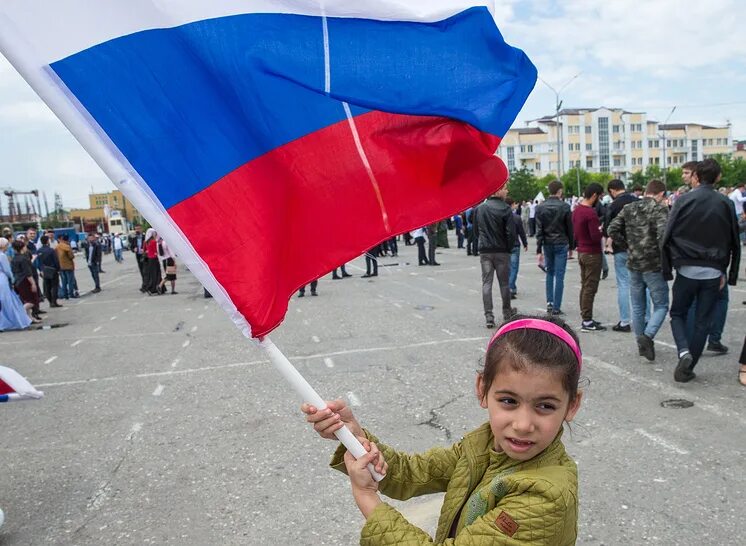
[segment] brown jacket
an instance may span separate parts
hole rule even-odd
[[[60,241],[56,247],[56,251],[60,264],[60,270],[75,270],[74,258],[74,254],[69,243],[64,241]]]

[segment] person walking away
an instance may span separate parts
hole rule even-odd
[[[87,264],[93,279],[95,286],[91,293],[97,293],[101,292],[100,282],[100,278],[99,276],[101,267],[100,266],[102,258],[102,251],[101,246],[96,237],[95,232],[88,233],[85,250]]]
[[[535,217],[536,213],[536,210],[538,206],[538,200],[530,202],[529,209],[529,236],[534,237],[536,233],[536,221]]]
[[[593,318],[594,299],[597,292],[602,270],[602,233],[598,215],[595,206],[603,193],[603,189],[598,183],[592,183],[584,189],[583,198],[572,214],[573,232],[578,252],[578,259],[581,275],[580,307],[582,322],[581,331],[586,332],[602,331],[607,329]]]
[[[578,512],[577,466],[567,454],[561,441],[563,423],[572,421],[580,407],[583,393],[577,388],[582,360],[577,336],[555,316],[546,319],[518,318],[502,326],[488,344],[483,367],[476,376],[476,394],[481,408],[487,411],[487,422],[450,447],[439,446],[420,454],[410,455],[383,444],[369,431],[362,427],[343,400],[327,401],[323,410],[304,403],[301,407],[307,421],[322,438],[336,440],[334,433],[344,426],[361,441],[367,452],[357,460],[340,445],[332,458],[331,467],[349,475],[354,500],[366,520],[359,543],[366,545],[437,544],[483,546],[563,546],[576,544]],[[431,493],[446,492],[434,539],[404,518],[402,514],[379,498],[379,489],[385,496],[402,500]],[[374,481],[366,468],[369,463],[385,478],[380,483]]]
[[[543,263],[546,274],[545,281],[545,291],[547,306],[547,313],[558,315],[563,314],[561,307],[563,299],[564,285],[564,279],[570,250],[574,245],[572,214],[570,205],[563,200],[563,184],[558,180],[554,180],[548,184],[549,197],[537,207],[535,219],[536,229],[537,263]]]
[[[726,280],[732,286],[736,285],[740,260],[740,245],[737,221],[730,201],[713,188],[721,177],[721,166],[713,159],[706,159],[698,163],[693,178],[697,183],[696,188],[677,199],[671,211],[663,241],[662,268],[666,280],[673,280],[673,268],[677,269],[673,287],[670,314],[672,331],[678,351],[679,360],[673,378],[678,382],[687,382],[697,377],[693,371],[702,353],[720,290],[724,287]],[[688,311],[696,297],[697,303],[694,332],[687,338],[686,323]]]
[[[428,265],[429,263],[425,247],[426,241],[426,229],[424,227],[411,231],[411,235],[417,245],[418,249],[418,266]]]
[[[606,240],[605,253],[613,255],[617,289],[617,300],[620,316],[618,323],[611,328],[618,332],[631,332],[629,273],[627,263],[628,256],[627,249],[624,243],[617,243],[608,236],[608,227],[625,206],[638,201],[638,197],[632,193],[627,192],[624,184],[621,180],[615,179],[608,182],[607,190],[613,199],[612,203],[607,208],[603,226],[603,233]]]
[[[495,322],[493,310],[492,287],[495,274],[498,279],[501,294],[503,315],[505,321],[517,312],[511,305],[509,282],[510,266],[510,255],[515,244],[516,230],[512,211],[505,201],[508,191],[505,187],[496,192],[483,203],[478,206],[474,215],[474,232],[479,241],[479,251],[482,276],[482,291],[484,312],[487,328],[495,328]]]
[[[440,264],[436,261],[435,256],[437,244],[438,236],[438,226],[439,222],[436,222],[427,226],[428,260],[428,265],[433,266],[440,266]]]
[[[69,235],[63,234],[59,237],[59,242],[56,249],[57,256],[60,266],[60,282],[59,297],[66,300],[79,297],[77,291],[77,285],[75,277],[75,272],[74,253],[70,244]]]
[[[642,199],[624,206],[608,226],[608,235],[619,248],[626,248],[627,257],[626,264],[629,274],[632,325],[636,338],[639,354],[650,361],[655,361],[654,339],[666,317],[669,305],[669,288],[661,269],[661,245],[666,228],[669,212],[665,199],[666,187],[660,180],[651,180],[646,187],[645,195]],[[648,309],[648,291],[652,302],[652,310]],[[650,319],[646,321],[649,312]]]
[[[530,210],[529,203],[523,200],[521,210],[521,217],[524,229],[524,232],[529,233],[529,218]]]
[[[63,307],[58,302],[60,264],[55,250],[51,248],[48,236],[44,234],[40,239],[41,246],[38,252],[38,258],[42,273],[44,294],[51,308]]]
[[[144,293],[146,290],[145,286],[146,282],[145,263],[146,259],[145,254],[145,237],[142,232],[142,227],[139,225],[134,225],[135,233],[129,237],[129,249],[135,254],[138,267],[141,277],[141,284],[140,291]]]
[[[31,314],[32,304],[24,304],[19,297],[11,287],[13,283],[13,275],[9,259],[6,253],[10,244],[6,237],[0,237],[0,331],[19,330],[27,328],[33,322],[40,322],[36,319],[32,319]]]
[[[12,243],[12,247],[15,253],[11,262],[11,270],[14,282],[14,287],[20,298],[23,303],[30,305],[32,318],[40,321],[38,285],[34,279],[33,274],[34,269],[32,265],[28,248],[25,241],[17,240]]]
[[[511,252],[510,265],[509,283],[511,299],[517,299],[517,278],[520,266],[520,259],[521,243],[526,252],[528,248],[528,242],[521,218],[518,212],[516,203],[511,198],[507,197],[505,201],[511,208],[513,212],[513,218],[516,228],[516,235],[515,244]]]
[[[119,263],[123,263],[123,242],[121,238],[120,234],[116,234],[113,238],[112,242],[112,246],[114,253],[115,260]]]

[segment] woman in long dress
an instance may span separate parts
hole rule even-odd
[[[157,232],[151,228],[146,231],[145,252],[147,260],[144,267],[145,273],[145,289],[149,295],[160,295],[159,286],[161,283],[161,268],[159,258],[157,236]]]
[[[26,329],[31,323],[37,320],[30,317],[30,313],[32,306],[31,304],[24,305],[17,294],[12,289],[13,277],[9,260],[6,254],[9,243],[7,239],[0,237],[0,331]]]

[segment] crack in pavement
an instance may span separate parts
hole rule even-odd
[[[419,426],[422,425],[426,425],[430,427],[444,432],[448,441],[452,440],[452,434],[449,428],[439,422],[439,417],[437,413],[440,410],[466,396],[468,394],[462,394],[454,397],[439,406],[429,410],[431,417],[427,420],[416,424]]]

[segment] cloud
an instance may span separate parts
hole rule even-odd
[[[0,104],[0,125],[5,124],[9,125],[14,124],[21,128],[26,124],[45,124],[49,123],[60,124],[57,118],[45,104],[38,100],[28,100],[14,103],[4,104]]]

